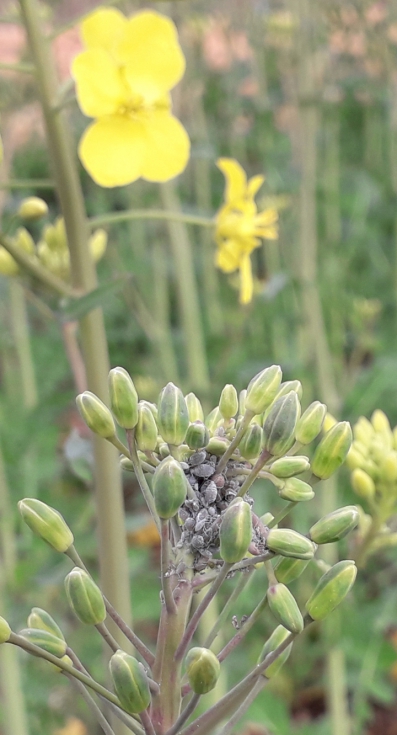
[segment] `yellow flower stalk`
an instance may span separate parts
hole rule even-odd
[[[251,302],[253,291],[253,280],[250,256],[253,250],[261,244],[261,238],[270,239],[278,239],[278,230],[277,226],[278,214],[276,208],[268,208],[261,212],[258,212],[254,197],[264,181],[264,177],[260,175],[254,176],[248,182],[245,172],[238,162],[233,159],[221,158],[216,163],[226,178],[225,202],[216,216],[216,228],[215,237],[218,248],[216,255],[216,264],[222,271],[229,273],[239,270],[240,274],[240,303],[245,304]]]
[[[170,19],[153,11],[143,11],[127,19],[118,9],[104,7],[86,16],[80,28],[86,49],[75,58],[72,67],[78,101],[84,114],[95,119],[84,133],[79,146],[79,155],[83,164],[96,183],[105,187],[119,186],[131,183],[141,177],[149,181],[164,182],[183,172],[189,158],[190,142],[184,127],[171,113],[170,90],[180,81],[185,69],[185,60],[179,44],[175,25]]]

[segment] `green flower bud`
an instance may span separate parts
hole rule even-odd
[[[220,398],[219,405],[219,409],[222,416],[225,420],[231,419],[237,414],[238,408],[238,397],[236,389],[233,385],[227,384],[223,389]]]
[[[261,414],[271,404],[275,397],[281,383],[282,373],[280,366],[275,365],[266,368],[256,375],[250,382],[247,389],[247,393],[245,399],[245,409],[251,411],[255,414]]]
[[[250,544],[252,539],[252,526],[251,507],[241,498],[236,498],[229,506],[226,510],[222,518],[220,529],[220,557],[227,563],[236,563],[243,559],[247,553]]]
[[[280,644],[289,636],[290,632],[284,627],[280,625],[273,632],[268,640],[263,647],[257,663],[259,664],[263,662],[268,655],[277,649]],[[277,658],[274,662],[267,667],[263,674],[267,678],[269,679],[275,676],[287,660],[292,650],[292,642]]]
[[[365,417],[361,416],[356,423],[353,428],[353,435],[355,440],[357,440],[365,446],[365,448],[369,446],[374,435],[374,429],[370,421]]]
[[[303,445],[306,445],[312,442],[319,434],[323,425],[327,409],[326,405],[319,402],[320,401],[315,401],[306,409],[297,423],[295,434],[296,441]]]
[[[11,629],[7,621],[2,617],[0,617],[0,644],[4,643],[8,641],[11,635]]]
[[[135,472],[134,466],[131,460],[126,457],[121,457],[120,461],[120,465],[122,469],[128,472]],[[142,455],[145,457],[145,461],[147,461],[147,459],[146,455]],[[142,458],[143,460],[143,457],[139,457],[140,459]],[[138,457],[140,453],[139,452]]]
[[[85,391],[76,397],[76,401],[77,407],[82,418],[90,429],[95,433],[104,438],[108,439],[114,437],[116,432],[116,426],[112,415],[110,411],[100,399],[90,391]]]
[[[310,464],[309,459],[305,456],[286,456],[277,460],[271,464],[269,470],[275,477],[282,478],[289,478],[302,473],[310,469]]]
[[[151,409],[148,403],[144,401],[140,401],[138,404],[138,420],[135,429],[135,438],[138,448],[142,451],[153,451],[156,449],[158,438],[158,431],[156,422]]]
[[[211,650],[200,647],[195,647],[190,650],[186,657],[186,671],[191,689],[197,694],[205,694],[214,689],[220,674],[220,664],[216,656]]]
[[[132,656],[119,649],[110,659],[109,668],[115,691],[123,708],[128,712],[132,714],[138,714],[147,709],[151,701],[151,697],[147,675],[143,666]]]
[[[125,429],[132,429],[136,426],[138,419],[138,396],[133,382],[128,372],[123,367],[115,367],[109,373],[109,386],[110,400],[112,412],[119,426]]]
[[[352,473],[351,478],[352,485],[355,492],[361,497],[367,500],[372,500],[375,494],[375,485],[371,477],[363,470],[359,468],[355,468]]]
[[[359,519],[359,515],[356,506],[346,506],[328,514],[315,523],[310,529],[309,535],[313,542],[317,544],[324,544],[336,542],[345,536],[358,525]]]
[[[54,635],[47,630],[31,628],[20,630],[19,635],[31,643],[36,645],[45,651],[61,659],[66,654],[67,646],[65,640]]]
[[[247,389],[242,389],[244,390],[240,391],[239,398],[239,415],[244,416],[246,409],[246,403]]]
[[[177,446],[183,443],[189,424],[189,417],[186,402],[180,389],[170,382],[163,389],[160,394],[158,402],[158,427],[161,435],[166,443]]]
[[[156,510],[160,518],[165,519],[171,518],[176,514],[186,498],[187,492],[187,480],[181,465],[173,457],[169,456],[163,460],[156,468],[153,477],[153,493]]]
[[[195,394],[191,392],[185,396],[185,399],[189,417],[189,422],[193,423],[197,421],[204,422],[204,415],[202,406],[200,401]]]
[[[102,592],[90,576],[82,569],[76,567],[65,577],[65,587],[69,603],[79,620],[88,625],[97,625],[103,622],[106,617],[106,610]]]
[[[279,491],[279,495],[284,499],[293,502],[303,502],[311,500],[315,494],[311,486],[307,483],[295,477],[292,477],[287,479],[283,487]]]
[[[48,213],[48,207],[45,201],[41,198],[32,196],[27,198],[22,201],[19,207],[18,212],[18,216],[23,219],[30,220],[35,220],[47,215]]]
[[[352,431],[349,422],[339,422],[334,425],[325,435],[316,449],[311,465],[311,468],[314,475],[321,479],[327,479],[342,465],[346,458],[352,442]]]
[[[388,453],[383,462],[380,471],[381,478],[386,482],[394,483],[397,479],[397,452],[393,450]]]
[[[286,395],[281,397],[274,402],[265,420],[263,428],[264,438],[264,448],[274,456],[281,455],[287,452],[291,447],[295,440],[295,431],[296,425],[300,412],[300,404],[296,392],[291,391]]]
[[[220,412],[218,405],[208,414],[205,420],[205,424],[209,430],[211,435],[213,435],[218,426],[222,420],[222,416]]]
[[[158,452],[161,458],[163,459],[169,456],[170,456],[170,452],[168,444],[167,444],[163,442],[161,443],[160,443],[158,448]]]
[[[280,559],[275,567],[274,571],[277,581],[287,585],[296,580],[305,570],[309,562],[304,560],[290,557],[284,557]]]
[[[303,618],[296,601],[294,597],[287,587],[281,583],[269,586],[267,593],[267,597],[270,610],[278,621],[291,632],[297,634],[303,631],[304,625]]]
[[[56,637],[64,640],[64,636],[61,630],[57,624],[49,614],[44,610],[40,608],[34,607],[28,617],[27,622],[29,628],[44,630],[50,633]]]
[[[74,538],[72,533],[60,513],[51,507],[36,498],[26,498],[18,502],[18,508],[23,519],[33,532],[44,540],[55,550],[64,553],[73,544]]]
[[[263,432],[261,427],[256,423],[251,423],[244,434],[239,445],[239,450],[242,457],[248,460],[254,459],[259,456],[263,440]]]
[[[195,450],[201,449],[207,446],[210,438],[209,432],[207,428],[203,422],[199,420],[195,420],[194,422],[190,424],[186,435],[186,443],[190,449]]]
[[[321,577],[315,589],[306,604],[306,609],[308,613],[313,620],[322,620],[340,604],[348,593],[353,585],[357,574],[357,569],[354,561],[349,560],[345,560],[337,563]]]
[[[215,456],[220,457],[225,453],[229,446],[230,442],[224,437],[216,436],[212,436],[209,440],[206,446],[206,451],[210,454]]]
[[[293,391],[297,393],[299,399],[302,399],[303,390],[301,382],[298,380],[292,380],[290,381],[286,381],[281,384],[277,393],[274,400],[277,400],[291,391]]]
[[[313,558],[315,549],[314,545],[311,540],[291,529],[282,528],[278,529],[270,529],[270,531],[266,540],[266,544],[269,549],[275,553],[283,556],[296,558],[306,560]]]

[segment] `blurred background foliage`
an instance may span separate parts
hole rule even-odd
[[[98,301],[104,310],[112,366],[121,365],[131,372],[141,398],[153,400],[167,380],[178,382],[185,391],[195,390],[208,410],[216,405],[224,383],[234,383],[239,390],[264,366],[279,362],[286,379],[300,379],[304,385],[303,407],[316,398],[325,401],[338,418],[352,421],[381,407],[395,426],[397,422],[397,209],[397,3],[393,0],[332,0],[326,4],[308,0],[181,0],[173,2],[118,2],[124,12],[153,6],[175,18],[187,60],[187,72],[174,94],[174,106],[192,138],[192,158],[183,176],[165,187],[142,182],[110,190],[100,189],[80,170],[89,217],[133,209],[179,209],[188,214],[213,217],[222,202],[224,181],[214,162],[220,156],[235,157],[250,176],[263,172],[267,179],[258,196],[258,204],[279,208],[280,240],[266,242],[254,252],[255,297],[245,309],[239,305],[237,280],[215,270],[212,229],[185,224],[175,227],[161,220],[138,219],[107,224],[108,248],[98,267],[100,283],[105,285]],[[95,570],[96,548],[90,440],[74,408],[78,364],[73,356],[75,314],[30,278],[0,279],[0,484],[8,483],[11,514],[21,496],[36,495],[60,510],[73,528],[80,554]],[[387,712],[393,712],[397,677],[397,600],[396,549],[374,556],[340,615],[334,612],[346,661],[355,733],[391,733]],[[16,2],[0,2],[0,121],[5,153],[0,179],[3,227],[14,228],[12,218],[22,198],[30,194],[44,197],[50,208],[49,222],[58,215],[33,77],[4,68],[28,59],[23,30],[18,21]],[[288,664],[250,709],[245,733],[324,735],[330,732],[324,693],[324,640],[315,628],[296,643]],[[9,620],[22,628],[32,605],[46,608],[60,621],[83,658],[101,679],[102,647],[94,635],[87,636],[68,611],[61,583],[68,566],[13,519],[18,531],[10,546],[5,546],[7,511],[2,505],[2,577],[6,575],[5,555],[12,553]],[[158,545],[136,486],[129,474],[124,480],[133,610],[138,633],[153,644],[158,614]],[[54,678],[41,661],[25,660],[23,670],[31,734],[83,735],[96,732],[84,704],[76,701],[66,682]],[[54,55],[62,85],[67,85],[70,61],[81,45],[73,20],[99,3],[53,0],[40,6],[49,31],[65,28],[53,41]],[[177,250],[191,251],[199,299],[200,335],[184,323]],[[235,655],[227,673],[233,683],[254,662],[271,623],[266,619],[247,636],[246,647]],[[70,92],[68,111],[76,140],[86,124]],[[355,502],[346,473],[339,473],[337,505]],[[235,612],[239,620],[259,598],[259,590],[248,587]],[[205,361],[200,375],[194,370],[195,348],[203,337]],[[306,508],[295,509],[295,528],[307,528]],[[276,511],[257,487],[255,497],[264,510]],[[298,600],[305,600],[305,581],[294,583]],[[42,181],[19,188],[17,179]],[[29,228],[38,240],[42,223]]]

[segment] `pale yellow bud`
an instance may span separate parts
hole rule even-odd
[[[20,206],[18,210],[18,214],[22,219],[33,220],[39,219],[44,216],[48,214],[48,207],[45,201],[38,197],[28,197],[22,201]]]
[[[372,479],[366,472],[359,468],[353,470],[351,478],[353,488],[356,493],[361,497],[367,500],[371,500],[374,496],[375,492],[375,485]]]
[[[397,451],[392,451],[387,454],[382,464],[380,471],[380,475],[383,480],[387,482],[393,482],[397,480]]]
[[[323,425],[322,426],[322,430],[325,435],[337,422],[337,420],[329,413],[327,413],[324,419]]]
[[[386,445],[386,448],[391,449],[393,441],[393,436],[390,425],[389,421],[385,413],[379,409],[376,409],[372,415],[371,420],[372,425],[376,433],[380,435]]]
[[[347,466],[350,470],[354,470],[359,467],[362,467],[364,460],[362,454],[356,450],[353,444],[347,456],[346,461]]]
[[[361,416],[356,423],[353,428],[353,433],[354,439],[360,442],[365,446],[369,445],[374,434],[374,430],[372,425],[370,421],[365,417]]]

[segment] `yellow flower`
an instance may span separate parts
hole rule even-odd
[[[0,274],[6,276],[17,276],[21,272],[18,264],[5,248],[1,246],[0,249]],[[22,227],[17,230],[16,234],[13,238],[13,243],[19,248],[31,256],[34,256],[35,250],[34,242],[30,234],[25,228]]]
[[[40,263],[55,275],[67,281],[70,276],[70,257],[68,248],[64,221],[62,217],[58,217],[54,225],[48,225],[43,229],[42,237],[37,246],[37,252]],[[98,229],[93,233],[89,239],[88,244],[91,254],[95,262],[101,259],[106,249],[107,243],[107,233],[102,229]]]
[[[278,233],[277,226],[278,214],[275,208],[268,208],[258,213],[254,197],[264,181],[264,177],[259,175],[255,176],[248,181],[245,172],[238,162],[233,159],[222,158],[217,160],[217,166],[223,173],[226,179],[225,202],[216,216],[216,228],[215,237],[218,247],[216,258],[216,265],[226,273],[230,273],[238,269],[240,273],[240,303],[245,304],[252,300],[253,286],[252,268],[250,258],[251,252],[262,243],[260,238],[277,239]]]
[[[190,142],[184,127],[171,113],[170,91],[182,77],[185,69],[185,60],[178,42],[176,27],[171,20],[153,11],[144,11],[128,18],[115,8],[100,8],[86,17],[81,26],[82,36],[86,49],[75,58],[72,67],[79,104],[84,114],[95,119],[85,132],[79,144],[79,155],[83,164],[94,180],[102,186],[110,187],[128,184],[142,177],[147,180],[161,182],[171,179],[183,171],[189,158]]]

